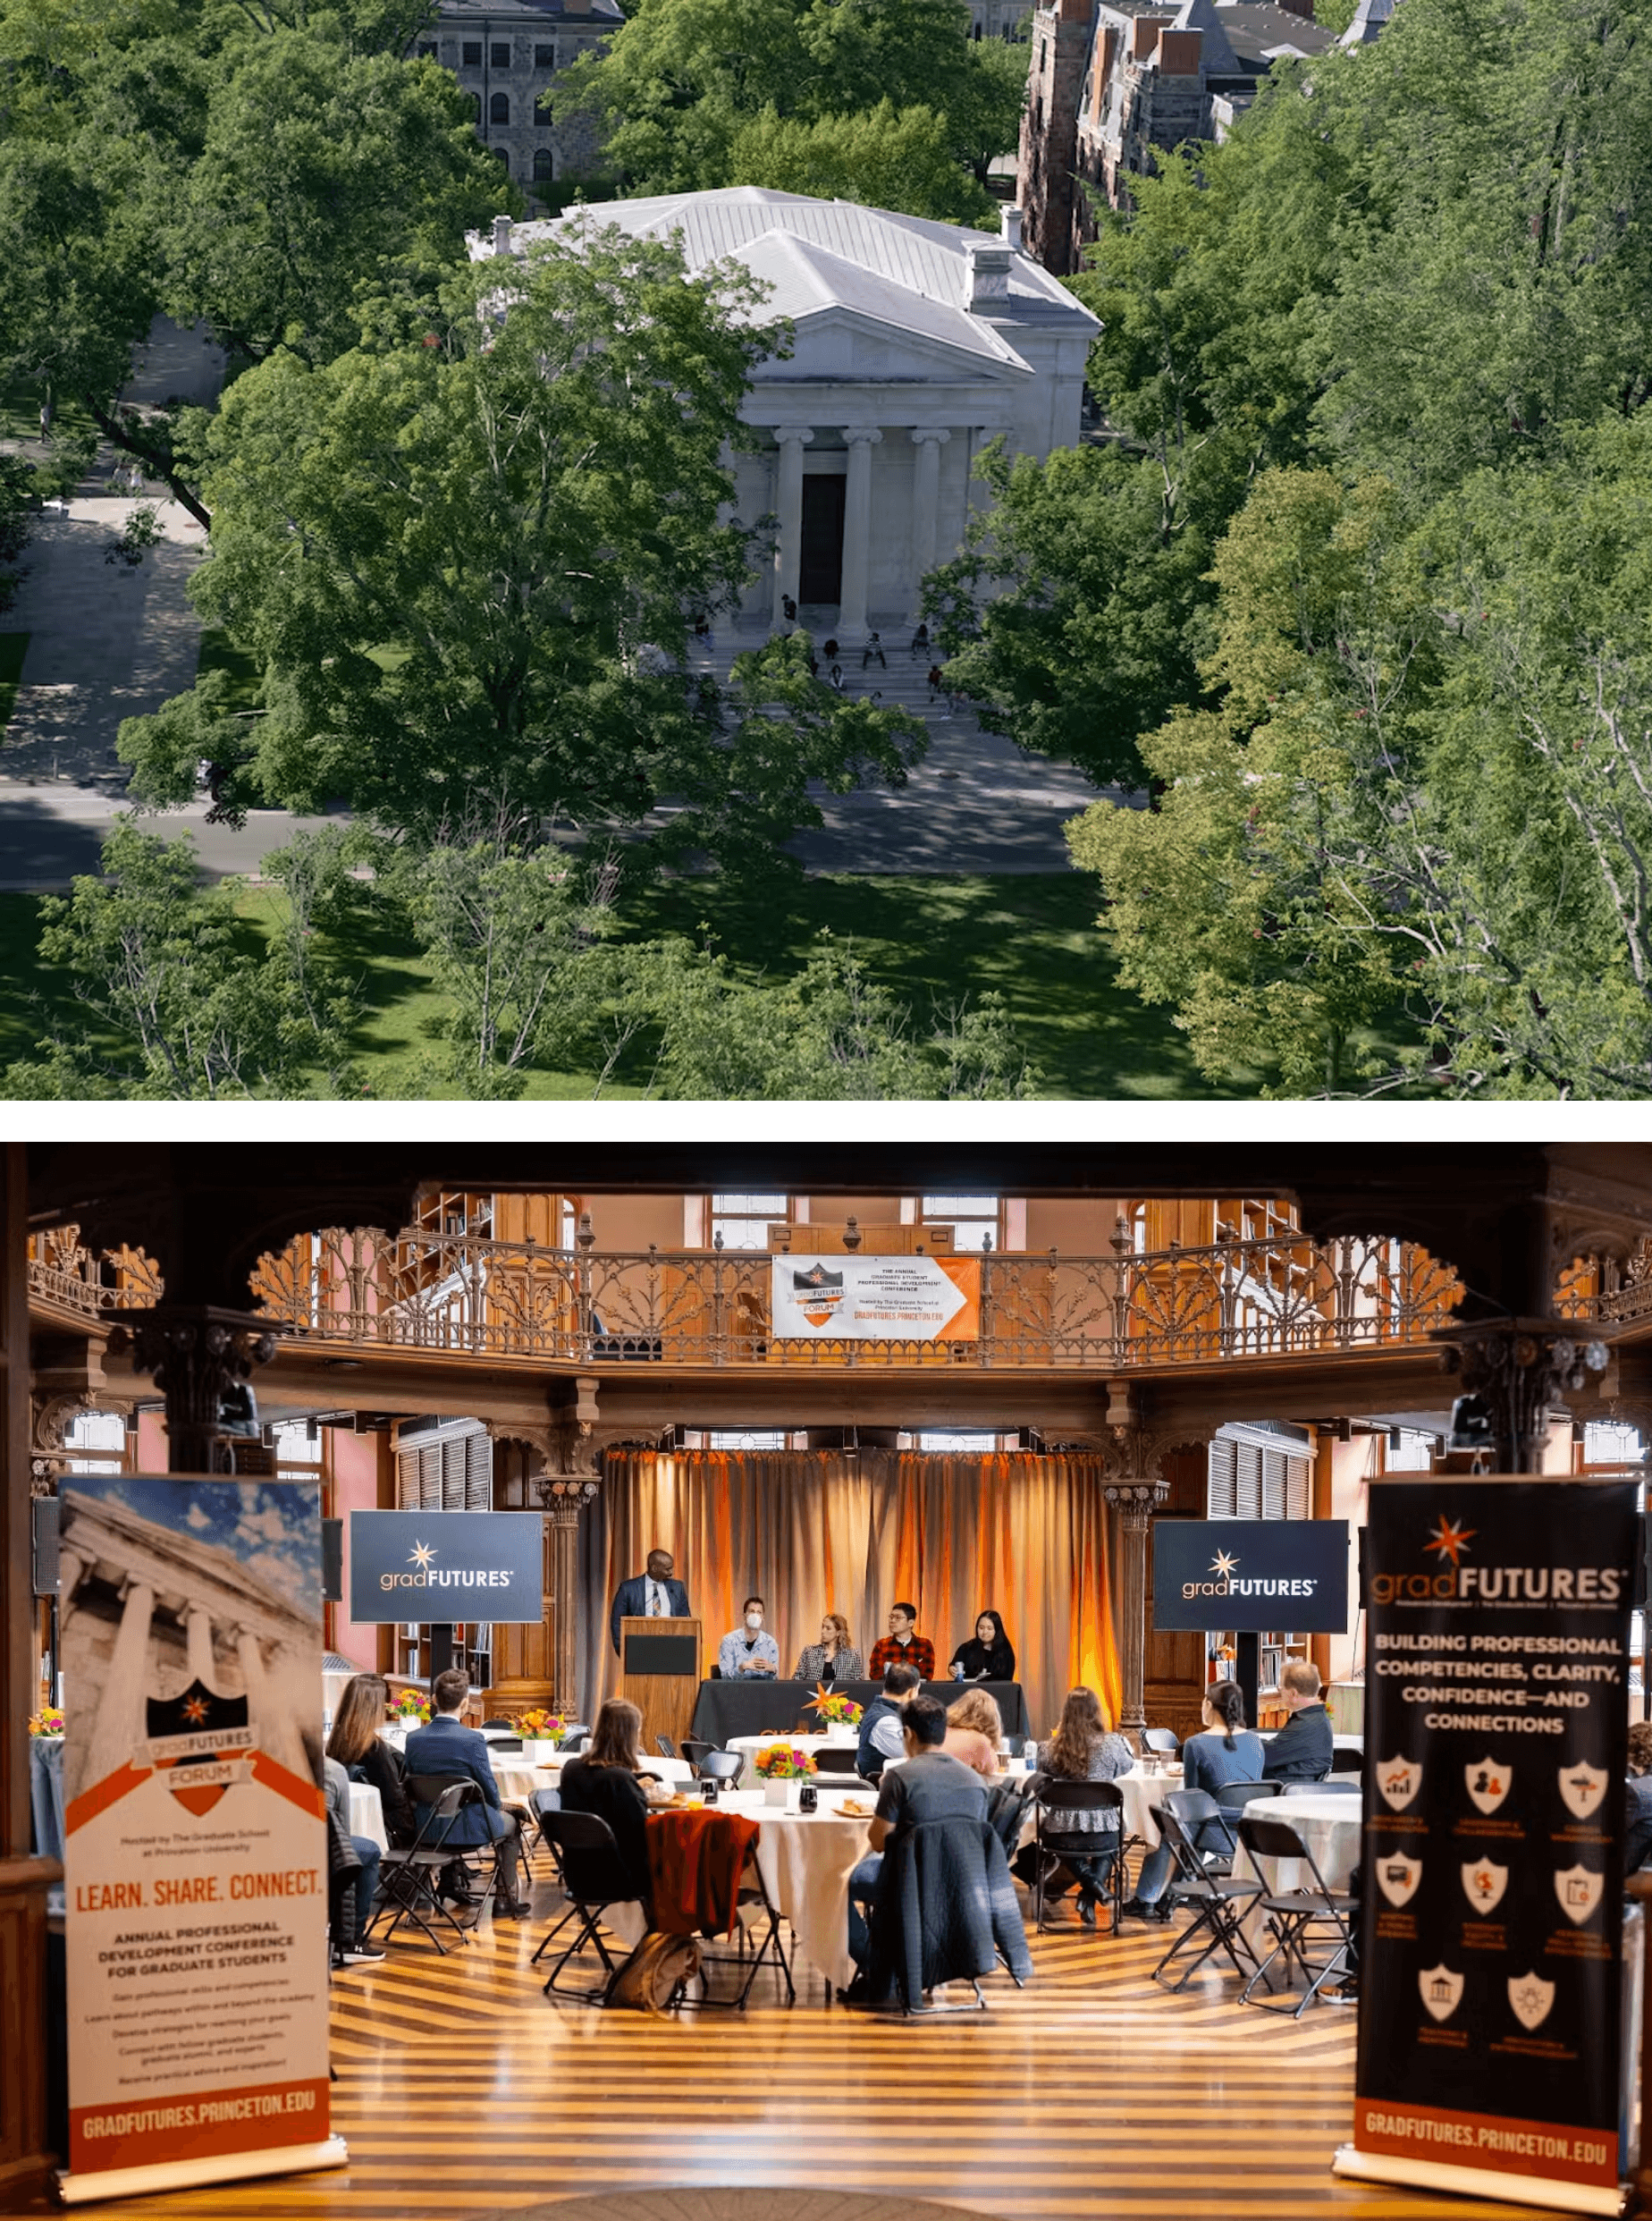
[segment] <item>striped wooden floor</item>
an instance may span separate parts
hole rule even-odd
[[[814,1977],[794,2008],[761,1989],[746,2014],[688,2014],[661,2021],[546,2001],[528,1962],[544,1920],[482,1930],[468,1949],[446,1958],[397,1947],[384,1966],[350,1970],[333,1984],[334,2125],[350,2141],[350,2165],[334,2173],[128,2201],[117,2210],[139,2221],[214,2221],[240,2215],[281,2221],[443,2221],[640,2186],[774,2186],[773,2221],[788,2221],[786,2187],[875,2191],[1001,2217],[1154,2217],[1156,2221],[1281,2221],[1329,2215],[1367,2221],[1530,2221],[1534,2209],[1349,2184],[1330,2176],[1328,2161],[1349,2125],[1354,2031],[1352,2010],[1315,2006],[1300,2024],[1237,2005],[1219,1976],[1171,1997],[1148,1980],[1163,1938],[1130,1925],[1117,1940],[1073,1930],[1033,1940],[1037,1979],[1024,1993],[995,1979],[990,2013],[904,2023],[826,2006]]]

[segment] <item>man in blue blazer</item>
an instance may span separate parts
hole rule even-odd
[[[647,1555],[645,1575],[624,1580],[616,1592],[611,1612],[611,1632],[613,1649],[617,1656],[620,1650],[620,1622],[626,1617],[686,1617],[693,1615],[686,1585],[671,1577],[674,1560],[670,1553],[656,1546]]]
[[[499,1863],[500,1893],[496,1913],[508,1918],[527,1918],[528,1908],[517,1893],[517,1871],[519,1823],[514,1815],[503,1812],[485,1738],[458,1718],[470,1689],[467,1674],[454,1668],[436,1675],[431,1689],[436,1713],[428,1725],[408,1735],[404,1747],[408,1775],[464,1777],[476,1783],[485,1803],[467,1803],[448,1824],[440,1840],[459,1849],[495,1842],[508,1846]],[[431,1808],[419,1804],[417,1816],[422,1827]]]

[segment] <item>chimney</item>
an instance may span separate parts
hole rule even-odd
[[[1010,248],[1005,244],[977,241],[966,246],[967,274],[965,307],[972,313],[1007,312],[1009,293]]]
[[[495,256],[505,256],[510,254],[512,240],[512,221],[509,215],[495,215],[493,222],[493,252]]]
[[[1003,240],[1012,254],[1022,251],[1022,232],[1024,213],[1021,207],[1006,203],[1002,206],[1000,213]]]

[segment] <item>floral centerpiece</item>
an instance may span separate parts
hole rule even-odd
[[[430,1696],[410,1687],[400,1691],[392,1706],[392,1716],[394,1720],[409,1727],[427,1725],[433,1717],[434,1707]]]
[[[64,1718],[61,1710],[48,1706],[30,1717],[29,1723],[29,1735],[34,1737],[57,1736],[64,1734]]]
[[[864,1707],[843,1693],[831,1692],[819,1685],[809,1706],[818,1719],[828,1725],[857,1727],[863,1718]]]
[[[515,1718],[514,1725],[518,1733],[526,1741],[553,1741],[560,1737],[568,1723],[564,1719],[541,1708],[535,1708],[526,1710]]]
[[[814,1759],[809,1752],[795,1745],[779,1743],[760,1747],[755,1759],[755,1772],[765,1780],[782,1781],[804,1776],[814,1771]]]

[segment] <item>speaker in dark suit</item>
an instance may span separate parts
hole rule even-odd
[[[648,1554],[645,1575],[622,1581],[616,1592],[611,1612],[611,1636],[615,1654],[620,1653],[620,1621],[627,1617],[691,1617],[692,1609],[685,1584],[672,1577],[673,1560],[670,1553],[657,1549]]]

